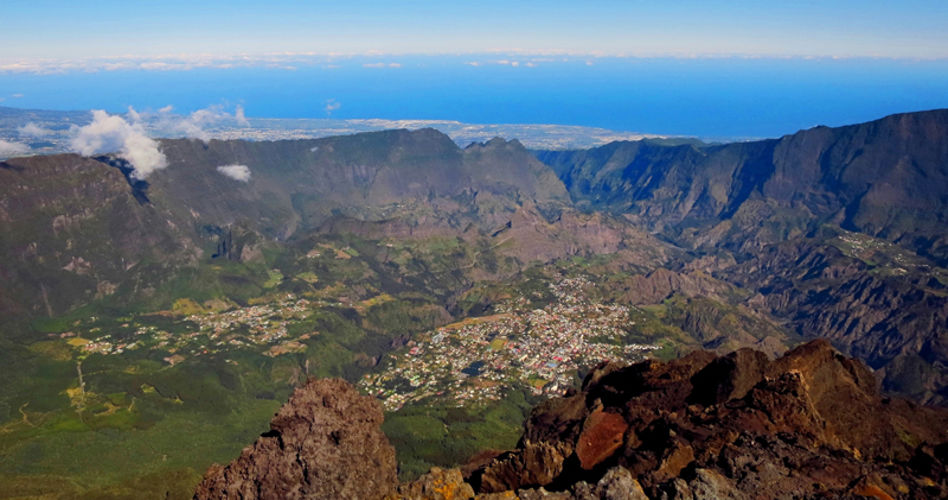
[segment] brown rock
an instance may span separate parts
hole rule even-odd
[[[381,406],[375,399],[361,395],[348,383],[340,379],[313,379],[297,390],[271,421],[271,430],[265,433],[251,446],[244,449],[239,458],[225,466],[212,465],[197,488],[194,499],[224,498],[265,499],[273,498],[296,499],[381,498],[392,491],[397,483],[395,452],[380,428],[383,418]]]
[[[649,500],[639,483],[625,467],[617,466],[609,470],[600,480],[597,484],[594,493],[597,498],[608,500]]]
[[[566,457],[570,455],[572,448],[558,443],[543,442],[535,443],[527,441],[520,444],[520,449],[500,456],[487,465],[476,474],[473,479],[478,485],[478,491],[483,493],[498,492],[536,486],[543,486],[549,484],[562,473]]]
[[[475,500],[518,500],[519,498],[515,491],[505,491],[501,492],[491,493],[478,494],[475,496]]]
[[[694,498],[699,499],[732,500],[744,500],[750,497],[736,489],[733,482],[714,470],[700,468],[695,470],[696,478],[689,483]]]
[[[724,356],[717,358],[696,374],[691,381],[694,388],[688,400],[707,405],[721,403],[731,399],[739,399],[743,397],[759,382],[763,379],[765,370],[769,361],[766,355],[760,352],[744,348]]]
[[[678,442],[673,446],[665,457],[661,462],[657,470],[652,473],[654,480],[658,482],[663,482],[678,476],[684,468],[694,461],[694,451],[691,446],[685,443]]]
[[[583,469],[590,470],[614,454],[617,449],[622,445],[624,434],[629,426],[620,415],[599,410],[592,413],[586,420],[576,445],[576,454]]]
[[[773,362],[761,353],[743,349],[723,357],[700,351],[670,362],[647,361],[624,367],[614,364],[601,364],[587,376],[580,393],[548,401],[533,410],[519,446],[480,470],[485,481],[475,487],[483,492],[542,487],[559,492],[571,491],[575,498],[597,498],[603,465],[614,459],[651,498],[836,498],[857,495],[886,495],[910,498],[948,498],[948,475],[943,472],[948,461],[948,412],[922,407],[903,400],[881,397],[872,371],[857,361],[843,356],[824,340],[802,345]],[[528,491],[530,495],[551,494],[540,488]]]
[[[386,497],[386,500],[466,500],[474,497],[474,492],[472,487],[464,481],[461,471],[457,469],[444,470],[434,466],[428,474],[423,475],[418,479],[409,483],[399,485],[395,493]]]

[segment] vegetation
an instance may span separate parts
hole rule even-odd
[[[267,427],[268,419],[297,383],[309,376],[340,376],[355,382],[392,349],[417,334],[458,319],[493,313],[495,306],[517,295],[527,298],[522,308],[540,308],[554,301],[548,283],[564,276],[586,275],[592,267],[609,264],[601,259],[568,259],[555,264],[530,267],[511,279],[481,281],[457,296],[451,294],[467,281],[450,273],[482,251],[458,238],[439,238],[393,242],[336,236],[322,240],[302,239],[282,251],[270,251],[262,261],[244,263],[214,260],[167,281],[147,300],[118,307],[98,302],[64,315],[32,322],[32,342],[1,340],[0,361],[9,369],[7,383],[0,385],[0,470],[11,493],[39,496],[66,491],[81,495],[127,495],[132,490],[182,497],[212,462],[227,462]],[[519,437],[524,414],[532,403],[519,391],[502,400],[468,407],[408,405],[389,415],[384,428],[397,448],[402,478],[413,478],[433,465],[445,466],[463,462],[480,450],[512,448]],[[276,355],[272,343],[211,350],[211,337],[194,335],[206,320],[255,307],[276,307],[266,321],[285,321],[287,338],[299,343]],[[663,356],[694,343],[680,327],[667,322],[664,304],[658,308],[636,308],[637,319],[628,328],[630,340],[661,343]],[[310,301],[303,314],[284,312],[275,306],[289,294]],[[160,338],[177,339],[178,360],[168,347],[158,347]],[[252,328],[235,323],[231,328],[235,335],[253,335]],[[600,298],[608,291],[592,290]]]

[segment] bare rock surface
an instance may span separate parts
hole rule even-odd
[[[499,456],[471,474],[471,482],[480,493],[516,491],[521,498],[556,494],[568,498],[611,498],[613,489],[630,498],[677,499],[732,498],[947,498],[948,412],[881,396],[873,372],[860,362],[842,355],[826,341],[818,340],[799,346],[775,361],[747,348],[721,357],[700,351],[670,362],[647,361],[629,366],[602,364],[590,373],[579,393],[545,402],[533,410],[518,448]],[[608,484],[628,485],[636,484],[609,489]],[[642,496],[628,492],[642,490]]]
[[[314,379],[296,390],[289,400],[271,420],[271,430],[265,433],[251,446],[244,449],[239,458],[225,466],[211,466],[195,493],[195,499],[228,498],[259,499],[360,499],[381,498],[393,491],[397,483],[395,451],[380,428],[383,418],[381,405],[375,399],[360,395],[356,389],[342,379]]]

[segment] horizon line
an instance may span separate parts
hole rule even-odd
[[[469,66],[504,65],[518,66],[514,62],[530,62],[520,66],[529,68],[541,63],[558,63],[578,61],[594,64],[598,60],[730,60],[795,61],[868,61],[918,63],[948,62],[948,54],[939,56],[901,56],[854,54],[849,55],[781,54],[769,54],[725,52],[689,53],[672,52],[664,53],[647,53],[556,50],[486,49],[481,51],[431,52],[412,52],[355,51],[349,52],[287,51],[225,54],[205,53],[174,53],[150,55],[128,54],[72,58],[66,57],[0,58],[0,73],[58,74],[76,72],[139,71],[187,71],[195,69],[220,69],[255,68],[293,71],[300,68],[292,64],[307,65],[327,64],[326,69],[335,69],[331,63],[364,58],[437,58],[500,57],[525,58],[520,61],[495,60],[491,61],[466,61],[462,63]],[[376,61],[363,67],[397,69],[404,67],[392,61]],[[558,60],[537,58],[563,58]]]

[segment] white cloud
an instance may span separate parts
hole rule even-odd
[[[53,131],[42,127],[32,122],[26,123],[27,124],[17,128],[17,131],[20,136],[25,137],[39,138],[47,136],[53,133]]]
[[[237,105],[234,116],[239,125],[246,127],[251,126],[245,115],[244,109],[242,105]]]
[[[327,116],[331,116],[332,112],[340,108],[342,104],[333,99],[327,99],[325,106],[325,111]]]
[[[367,68],[399,68],[402,66],[400,63],[392,62],[388,63],[380,62],[374,63],[368,63],[362,64],[362,67]]]
[[[170,54],[150,56],[136,55],[66,59],[62,58],[48,58],[0,59],[0,73],[32,73],[43,74],[75,72],[122,71],[134,70],[147,71],[186,71],[205,68],[223,69],[257,67],[285,70],[294,70],[300,67],[310,66],[330,69],[340,67],[339,60],[349,59],[360,62],[362,57],[376,59],[401,57],[403,53],[385,53],[378,51],[355,51],[338,53],[292,52],[220,55],[206,54]],[[724,52],[711,50],[699,52],[676,50],[655,51],[651,50],[633,51],[565,50],[544,49],[530,50],[507,48],[496,48],[466,53],[472,57],[491,54],[495,57],[535,57],[565,56],[587,58],[613,57],[618,58],[644,58],[661,57],[678,58],[705,57],[719,58],[770,57],[782,58],[813,57],[818,59],[835,58],[867,57],[884,59],[921,61],[945,59],[945,54],[917,55],[901,55],[894,53],[885,57],[875,54],[800,54],[762,53],[758,51],[747,53]],[[398,68],[402,64],[395,62],[376,62],[363,64],[367,67],[383,67]],[[502,62],[494,61],[490,62],[510,65],[512,60]],[[489,63],[485,60],[472,65]]]
[[[131,106],[129,106],[128,109],[128,113],[127,113],[133,124],[134,123],[138,123],[142,121],[141,119],[141,115]]]
[[[0,158],[6,158],[16,156],[24,155],[30,152],[32,150],[28,145],[20,143],[8,141],[0,139]]]
[[[131,176],[138,179],[144,179],[157,170],[167,167],[167,159],[159,149],[157,142],[147,136],[140,122],[130,123],[118,115],[110,115],[102,110],[93,110],[93,121],[85,126],[72,128],[73,136],[70,140],[70,149],[85,156],[107,153],[113,153],[129,162],[134,169]],[[137,116],[133,109],[129,107],[131,116]]]
[[[24,97],[24,94],[20,93],[14,93],[16,94],[12,94],[10,97],[17,99]]]
[[[49,74],[54,73],[138,70],[147,71],[186,71],[203,68],[225,69],[243,67],[264,67],[285,70],[294,70],[301,65],[314,65],[327,62],[334,56],[329,54],[318,54],[307,52],[287,52],[253,55],[243,55],[180,54],[172,55],[142,56],[96,57],[72,59],[49,58],[10,60],[0,60],[0,72]]]
[[[250,168],[244,165],[234,164],[232,165],[217,166],[217,171],[226,176],[234,180],[242,182],[249,182],[251,174]]]
[[[141,117],[151,131],[163,136],[180,136],[207,141],[212,138],[214,129],[229,128],[235,125],[243,127],[250,126],[241,105],[237,105],[233,114],[229,113],[223,105],[216,105],[194,111],[186,116],[177,115],[172,113],[173,107],[169,105],[159,109],[157,113],[142,114]],[[130,111],[129,115],[133,121],[137,121],[137,114],[133,116]]]

